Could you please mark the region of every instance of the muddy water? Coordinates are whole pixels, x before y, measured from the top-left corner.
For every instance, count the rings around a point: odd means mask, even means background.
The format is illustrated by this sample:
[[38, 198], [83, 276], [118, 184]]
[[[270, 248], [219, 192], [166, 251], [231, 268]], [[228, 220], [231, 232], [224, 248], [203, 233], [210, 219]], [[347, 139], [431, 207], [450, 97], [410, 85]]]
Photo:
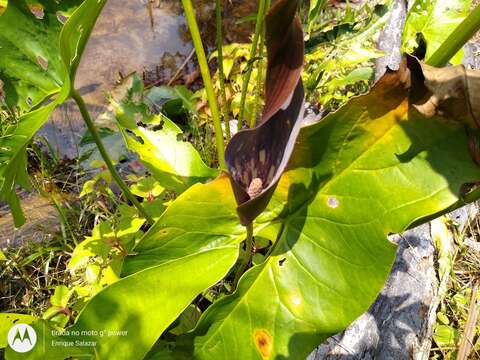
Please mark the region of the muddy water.
[[[76, 80], [76, 87], [84, 97], [92, 117], [96, 118], [106, 110], [105, 93], [113, 89], [120, 77], [135, 71], [143, 76], [148, 83], [166, 84], [192, 51], [191, 43], [179, 0], [111, 0], [107, 4], [96, 25], [88, 44], [80, 66]], [[75, 105], [69, 102], [56, 111], [49, 122], [41, 132], [62, 155], [72, 158], [78, 155], [77, 145], [84, 132], [83, 122]], [[223, 5], [224, 13], [224, 28], [228, 30], [225, 36], [227, 42], [238, 42], [247, 41], [252, 28], [251, 24], [239, 22], [240, 18], [256, 13], [256, 1], [225, 0]], [[214, 0], [193, 0], [202, 34], [208, 45], [213, 45], [215, 36]], [[191, 61], [185, 68], [182, 75], [186, 75], [195, 69], [195, 64]]]
[[102, 92], [112, 88], [120, 75], [136, 71], [140, 73], [161, 67], [162, 74], [170, 75], [185, 58], [192, 48], [186, 34], [185, 22], [180, 12], [177, 1], [160, 1], [157, 5], [147, 0], [116, 0], [108, 2], [98, 21], [87, 47], [81, 63], [75, 85], [82, 90], [88, 103], [95, 105], [105, 104]]
[[[188, 38], [186, 25], [177, 1], [160, 1], [156, 3], [149, 0], [114, 0], [108, 2], [99, 18], [88, 43], [77, 74], [75, 86], [84, 97], [91, 115], [95, 119], [107, 110], [105, 94], [112, 89], [120, 78], [132, 72], [143, 74], [155, 74], [153, 80], [168, 79], [191, 52], [192, 46]], [[50, 120], [40, 132], [62, 156], [73, 158], [79, 155], [77, 145], [85, 130], [80, 114], [74, 103], [70, 101], [55, 111]]]

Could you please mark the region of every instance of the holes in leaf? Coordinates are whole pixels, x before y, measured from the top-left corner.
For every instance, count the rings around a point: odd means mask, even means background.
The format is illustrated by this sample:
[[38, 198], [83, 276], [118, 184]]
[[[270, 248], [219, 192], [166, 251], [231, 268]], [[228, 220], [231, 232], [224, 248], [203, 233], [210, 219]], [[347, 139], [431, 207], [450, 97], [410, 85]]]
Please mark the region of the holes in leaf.
[[29, 106], [32, 106], [33, 105], [33, 101], [31, 97], [27, 97], [26, 102]]
[[68, 19], [69, 18], [62, 13], [63, 12], [58, 11], [56, 14], [57, 18], [60, 23], [65, 24]]
[[40, 4], [31, 4], [29, 8], [32, 14], [38, 19], [43, 19], [45, 15], [43, 6]]
[[49, 70], [48, 69], [48, 64], [49, 66], [48, 60], [39, 55], [36, 59], [39, 66], [45, 71]]
[[328, 199], [328, 205], [330, 208], [334, 208], [334, 209], [338, 207], [339, 206], [339, 202], [338, 199], [334, 196], [330, 196]]
[[144, 142], [143, 138], [139, 136], [130, 130], [127, 129], [126, 132], [136, 141], [143, 145], [144, 143]]
[[178, 142], [187, 142], [188, 140], [187, 136], [185, 134], [181, 133], [180, 133], [178, 134], [177, 134], [176, 138]]
[[164, 125], [164, 121], [162, 120], [160, 123], [152, 127], [152, 131], [160, 131], [162, 130]]
[[135, 122], [138, 124], [142, 122], [143, 118], [143, 116], [139, 113], [135, 113], [134, 116]]
[[283, 259], [279, 260], [279, 265], [281, 268], [284, 264], [286, 260], [286, 258], [281, 258]]

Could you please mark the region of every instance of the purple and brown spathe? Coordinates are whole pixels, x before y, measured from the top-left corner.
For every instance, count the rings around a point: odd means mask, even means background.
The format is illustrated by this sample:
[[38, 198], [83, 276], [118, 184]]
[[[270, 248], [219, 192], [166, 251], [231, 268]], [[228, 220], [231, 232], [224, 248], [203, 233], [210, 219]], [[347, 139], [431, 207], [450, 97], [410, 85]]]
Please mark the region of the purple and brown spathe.
[[268, 53], [268, 63], [266, 85], [266, 104], [260, 123], [254, 128], [244, 130], [235, 135], [227, 146], [225, 158], [230, 178], [238, 206], [237, 210], [243, 225], [248, 225], [265, 209], [287, 165], [302, 124], [304, 108], [304, 91], [301, 76], [304, 60], [304, 44], [302, 28], [297, 14], [298, 0], [279, 0], [272, 7], [266, 17], [266, 42]]

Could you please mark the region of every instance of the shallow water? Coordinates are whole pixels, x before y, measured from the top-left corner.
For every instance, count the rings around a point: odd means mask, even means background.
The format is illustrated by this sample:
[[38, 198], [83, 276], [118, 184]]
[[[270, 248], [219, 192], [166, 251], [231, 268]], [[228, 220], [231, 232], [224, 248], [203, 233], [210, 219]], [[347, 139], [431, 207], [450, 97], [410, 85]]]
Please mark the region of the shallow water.
[[88, 44], [79, 69], [75, 85], [82, 90], [88, 103], [92, 105], [99, 105], [105, 102], [103, 92], [113, 87], [121, 74], [125, 75], [134, 71], [142, 73], [160, 68], [158, 72], [171, 74], [190, 52], [192, 47], [185, 32], [186, 27], [177, 2], [169, 1], [161, 1], [157, 4], [144, 0], [116, 0], [108, 2], [99, 19]]
[[[186, 25], [177, 1], [162, 1], [157, 4], [144, 0], [117, 0], [109, 1], [98, 20], [88, 43], [77, 74], [75, 86], [84, 97], [89, 111], [94, 119], [107, 110], [106, 93], [114, 88], [116, 83], [121, 77], [133, 72], [154, 76], [153, 81], [163, 78], [169, 78], [190, 53], [192, 46], [186, 33]], [[73, 102], [69, 101], [56, 110], [50, 120], [40, 132], [62, 156], [73, 158], [78, 156], [79, 150], [77, 146], [85, 130], [79, 111]]]
[[[76, 80], [76, 87], [83, 94], [90, 112], [94, 119], [106, 111], [105, 93], [113, 89], [121, 74], [126, 75], [134, 71], [142, 73], [148, 82], [157, 82], [165, 85], [191, 52], [192, 47], [179, 0], [153, 0], [151, 9], [148, 5], [149, 0], [110, 0], [98, 21], [87, 46]], [[24, 201], [24, 210], [31, 226], [25, 227], [19, 232], [14, 229], [13, 222], [8, 210], [0, 207], [0, 245], [4, 246], [7, 239], [16, 243], [25, 239], [38, 239], [51, 234], [58, 226], [55, 210], [36, 194], [30, 194]], [[61, 157], [76, 158], [79, 152], [78, 144], [85, 131], [84, 125], [75, 104], [70, 101], [56, 110], [52, 117], [39, 134], [45, 136]], [[247, 42], [252, 29], [252, 23], [237, 23], [240, 18], [255, 13], [257, 1], [224, 0], [224, 26], [226, 30], [225, 39], [229, 42]], [[193, 0], [202, 36], [210, 48], [215, 43], [214, 0]], [[110, 153], [115, 160], [121, 152], [122, 139], [117, 136], [112, 136], [103, 140]], [[185, 69], [184, 75], [195, 69], [195, 65], [191, 62]]]
[[[106, 110], [105, 93], [113, 89], [118, 80], [132, 72], [141, 73], [147, 83], [166, 84], [191, 52], [193, 48], [182, 12], [181, 2], [177, 0], [110, 0], [98, 20], [83, 56], [76, 80], [76, 87], [84, 97], [91, 115], [95, 119]], [[50, 121], [40, 132], [62, 156], [72, 158], [78, 156], [77, 145], [84, 132], [83, 122], [74, 103], [68, 102], [55, 111]], [[227, 42], [240, 42], [248, 40], [253, 24], [237, 21], [243, 17], [256, 13], [256, 1], [224, 0], [224, 27], [227, 32], [225, 36]], [[208, 47], [214, 44], [215, 38], [214, 0], [193, 0], [202, 36]], [[189, 62], [181, 75], [186, 75], [195, 69], [193, 62]]]

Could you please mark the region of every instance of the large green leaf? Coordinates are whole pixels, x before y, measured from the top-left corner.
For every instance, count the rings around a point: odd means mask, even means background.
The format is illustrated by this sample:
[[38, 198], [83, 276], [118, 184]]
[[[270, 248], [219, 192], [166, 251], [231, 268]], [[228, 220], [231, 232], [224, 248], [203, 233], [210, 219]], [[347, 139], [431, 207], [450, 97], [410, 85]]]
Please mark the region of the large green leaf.
[[[73, 355], [91, 357], [95, 356], [100, 359], [111, 359], [113, 353], [115, 359], [142, 359], [150, 349], [164, 330], [176, 319], [197, 295], [224, 277], [237, 258], [238, 250], [236, 246], [226, 246], [204, 251], [142, 271], [121, 280], [107, 288], [91, 300], [79, 316], [75, 325], [63, 336], [55, 336], [43, 321], [34, 325], [40, 339], [44, 338], [45, 342], [39, 342], [35, 348], [27, 354], [19, 354], [7, 349], [6, 359], [63, 359]], [[54, 345], [54, 341], [72, 341], [72, 346]], [[91, 346], [78, 344], [82, 341], [86, 343], [90, 341]], [[72, 335], [76, 331], [80, 332], [78, 336]], [[96, 330], [99, 334], [90, 334]]]
[[[93, 329], [119, 331], [128, 331], [128, 336], [98, 338], [93, 337], [52, 337], [51, 330], [41, 321], [34, 326], [41, 334], [45, 334], [47, 347], [36, 349], [29, 359], [42, 358], [46, 352], [53, 358], [61, 358], [73, 355], [91, 354], [92, 349], [75, 346], [68, 349], [50, 346], [52, 340], [74, 341], [79, 340], [99, 342], [96, 350], [101, 358], [108, 359], [114, 348], [120, 359], [142, 359], [165, 329], [176, 319], [197, 295], [223, 278], [234, 264], [238, 255], [238, 243], [243, 239], [244, 228], [239, 224], [234, 197], [227, 176], [221, 176], [214, 181], [204, 184], [197, 184], [193, 186], [176, 199], [125, 260], [124, 275], [129, 275], [120, 280], [116, 279], [114, 283], [96, 295], [87, 305], [72, 328], [66, 329], [70, 332]], [[90, 254], [109, 256], [109, 249], [104, 245], [112, 236], [107, 230], [103, 235], [97, 232], [85, 244], [81, 244], [69, 266], [73, 269], [83, 263], [91, 264]], [[124, 232], [114, 235], [123, 239], [130, 236], [130, 226]], [[88, 255], [88, 259], [81, 259], [82, 254]], [[8, 359], [13, 358], [13, 354], [9, 354]]]
[[[16, 227], [21, 226], [25, 220], [15, 190], [17, 184], [28, 189], [29, 183], [26, 168], [26, 148], [34, 135], [45, 123], [55, 108], [67, 99], [72, 89], [77, 66], [91, 31], [97, 18], [107, 0], [87, 0], [83, 2], [71, 0], [62, 2], [40, 1], [34, 4], [22, 0], [9, 3], [6, 11], [0, 18], [0, 80], [3, 82], [7, 104], [17, 106], [26, 111], [39, 104], [49, 95], [58, 94], [55, 100], [49, 104], [27, 113], [18, 119], [18, 124], [10, 126], [0, 141], [0, 199], [8, 203], [13, 213]], [[68, 21], [63, 26], [59, 18], [70, 14]]]
[[221, 176], [208, 184], [197, 184], [192, 187], [173, 202], [158, 221], [145, 235], [133, 250], [131, 255], [125, 259], [123, 267], [123, 275], [129, 274], [176, 259], [221, 246], [235, 245], [244, 239], [245, 228], [240, 225], [236, 209], [236, 205], [229, 181], [226, 176]]
[[85, 46], [98, 16], [106, 1], [78, 0], [68, 0], [58, 1], [40, 0], [36, 1], [18, 0], [9, 3], [6, 11], [0, 18], [0, 79], [3, 83], [6, 103], [10, 106], [16, 106], [25, 111], [39, 104], [48, 96], [58, 93], [68, 78], [73, 81]]
[[[426, 43], [426, 52], [425, 59], [429, 59], [433, 54], [455, 29], [468, 15], [470, 10], [471, 0], [416, 0], [410, 9], [404, 29], [403, 40], [403, 47], [405, 52], [409, 53], [413, 53], [418, 46], [417, 37], [422, 36]], [[450, 62], [456, 64], [461, 63], [463, 56], [463, 51], [460, 51]]]
[[400, 233], [417, 220], [461, 205], [462, 186], [480, 179], [480, 168], [471, 160], [463, 125], [440, 117], [424, 118], [409, 101], [406, 81], [410, 73], [403, 67], [400, 72], [390, 72], [374, 87], [370, 94], [352, 100], [348, 105], [316, 124], [304, 128], [301, 133], [290, 166], [279, 185], [269, 210], [256, 220], [261, 223], [275, 219], [284, 225], [270, 257], [262, 264], [254, 267], [243, 276], [235, 293], [217, 302], [206, 311], [194, 332], [182, 340], [173, 354], [179, 358], [184, 351], [185, 358], [214, 359], [230, 358], [234, 353], [236, 359], [302, 359], [327, 337], [341, 331], [370, 306], [383, 286], [394, 259], [395, 246], [387, 240], [388, 233]]
[[166, 188], [181, 193], [196, 182], [203, 182], [218, 175], [218, 170], [208, 167], [203, 161], [197, 150], [188, 142], [181, 139], [182, 133], [181, 129], [164, 115], [152, 115], [144, 102], [143, 83], [137, 76], [133, 75], [124, 80], [123, 84], [117, 88], [111, 103], [115, 111], [115, 117], [129, 149], [138, 154], [141, 161], [155, 178]]

